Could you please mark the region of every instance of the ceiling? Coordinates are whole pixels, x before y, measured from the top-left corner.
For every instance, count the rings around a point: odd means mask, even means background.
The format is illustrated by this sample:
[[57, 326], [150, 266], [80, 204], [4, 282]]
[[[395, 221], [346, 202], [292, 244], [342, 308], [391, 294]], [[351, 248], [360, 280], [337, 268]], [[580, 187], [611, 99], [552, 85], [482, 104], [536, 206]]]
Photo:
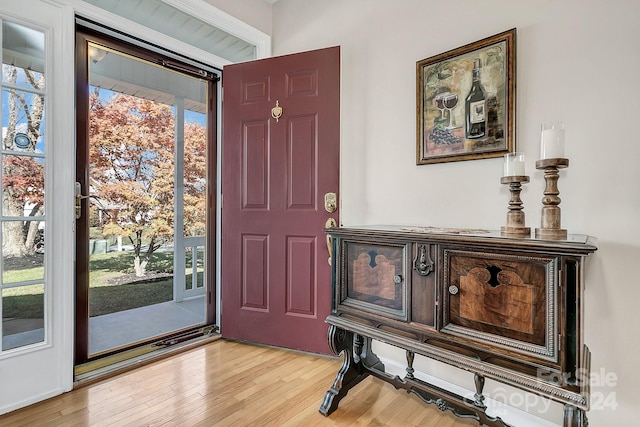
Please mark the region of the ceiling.
[[44, 33], [24, 26], [7, 21], [2, 24], [2, 62], [6, 64], [14, 65], [21, 68], [25, 68], [40, 72], [44, 72], [44, 52], [45, 40]]
[[[189, 44], [228, 60], [233, 63], [256, 59], [256, 50], [255, 46], [159, 0], [83, 0], [86, 2], [118, 15], [134, 21]], [[9, 22], [5, 22], [2, 35], [3, 45], [3, 62], [43, 72], [44, 68], [44, 34]], [[173, 22], [178, 25], [167, 26], [161, 23]], [[264, 0], [269, 4], [273, 4], [278, 0]]]
[[[131, 58], [97, 44], [93, 49], [103, 52], [99, 59], [92, 57], [90, 63], [90, 85], [101, 88], [142, 98], [169, 105], [175, 105], [177, 99], [182, 99], [187, 110], [206, 113], [206, 89], [201, 80], [170, 71], [153, 64]], [[160, 0], [82, 0], [102, 9], [130, 20], [213, 54], [232, 63], [256, 59], [256, 46]], [[271, 2], [275, 0], [265, 0]]]
[[[206, 113], [206, 85], [201, 79], [195, 78], [163, 68], [157, 65], [128, 56], [115, 51], [110, 51], [99, 60], [89, 60], [89, 85], [145, 99], [168, 105], [176, 105], [176, 100], [181, 99], [186, 110], [202, 113]], [[106, 52], [100, 46], [92, 46], [95, 50]]]
[[[161, 32], [233, 62], [239, 62], [256, 58], [256, 47], [249, 43], [173, 7], [159, 0], [83, 0], [86, 2]], [[185, 107], [191, 111], [206, 112], [205, 96], [201, 81], [184, 76], [145, 62], [131, 59], [112, 51], [105, 56], [104, 51], [101, 59], [90, 61], [90, 85], [136, 96], [170, 105], [174, 104], [177, 97], [184, 99]], [[10, 22], [5, 22], [2, 28], [2, 62], [42, 72], [44, 71], [44, 33]], [[169, 26], [161, 24], [171, 22], [177, 24]], [[271, 4], [278, 0], [264, 0]]]
[[[154, 30], [225, 59], [233, 63], [256, 59], [256, 46], [249, 43], [204, 21], [186, 13], [179, 9], [159, 0], [84, 0], [85, 2]], [[276, 0], [265, 0], [272, 3]]]

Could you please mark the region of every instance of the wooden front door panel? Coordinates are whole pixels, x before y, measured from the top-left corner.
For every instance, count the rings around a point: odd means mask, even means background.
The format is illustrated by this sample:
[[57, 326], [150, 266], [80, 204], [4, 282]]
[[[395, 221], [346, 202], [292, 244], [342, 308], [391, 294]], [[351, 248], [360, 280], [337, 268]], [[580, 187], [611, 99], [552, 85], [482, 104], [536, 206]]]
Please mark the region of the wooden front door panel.
[[329, 218], [339, 219], [338, 212], [329, 213], [324, 210], [324, 194], [330, 192], [338, 193], [339, 186], [339, 47], [227, 66], [223, 72], [224, 93], [222, 261], [222, 314], [221, 329], [224, 337], [328, 354], [325, 318], [329, 313], [331, 294], [331, 276], [324, 227]]
[[507, 353], [513, 351], [527, 353], [534, 356], [557, 362], [557, 349], [556, 312], [557, 308], [556, 287], [557, 259], [552, 257], [519, 256], [511, 253], [490, 253], [444, 249], [443, 254], [446, 266], [442, 289], [443, 309], [442, 331], [467, 339], [495, 344], [504, 348]]

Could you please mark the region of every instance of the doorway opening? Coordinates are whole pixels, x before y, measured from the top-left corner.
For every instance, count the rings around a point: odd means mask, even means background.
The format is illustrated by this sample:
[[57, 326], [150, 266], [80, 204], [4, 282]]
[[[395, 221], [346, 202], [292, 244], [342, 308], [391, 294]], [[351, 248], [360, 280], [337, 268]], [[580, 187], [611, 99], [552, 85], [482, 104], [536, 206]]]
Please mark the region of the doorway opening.
[[216, 187], [217, 71], [193, 66], [168, 53], [164, 55], [80, 26], [76, 30], [76, 96], [77, 118], [76, 183], [76, 313], [75, 354], [76, 374], [83, 371], [77, 367], [91, 363], [91, 369], [112, 362], [113, 356], [137, 348], [136, 353], [152, 351], [215, 331], [215, 297]]

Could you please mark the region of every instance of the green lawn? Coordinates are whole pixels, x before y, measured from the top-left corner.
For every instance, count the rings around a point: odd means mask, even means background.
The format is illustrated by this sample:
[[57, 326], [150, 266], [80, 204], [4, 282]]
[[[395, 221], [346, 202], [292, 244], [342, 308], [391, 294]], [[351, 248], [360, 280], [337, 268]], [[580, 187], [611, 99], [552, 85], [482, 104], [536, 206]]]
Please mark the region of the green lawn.
[[[133, 272], [133, 254], [129, 252], [111, 252], [106, 254], [93, 254], [90, 260], [90, 316], [96, 316], [168, 301], [173, 298], [173, 286], [171, 276], [160, 279], [143, 280], [127, 283]], [[30, 285], [3, 289], [2, 295], [3, 318], [43, 318], [44, 299], [43, 294], [43, 285]], [[28, 261], [19, 266], [14, 263], [3, 272], [3, 282], [8, 283], [27, 280], [36, 280], [43, 277], [43, 268], [41, 263]], [[155, 252], [148, 267], [154, 271], [169, 273], [173, 267], [173, 252]], [[191, 283], [191, 275], [186, 276], [187, 283]], [[203, 273], [199, 271], [200, 281]]]
[[173, 284], [171, 279], [153, 282], [141, 282], [111, 286], [98, 287], [90, 289], [90, 316], [92, 317], [115, 312], [159, 303], [169, 301], [173, 299]]

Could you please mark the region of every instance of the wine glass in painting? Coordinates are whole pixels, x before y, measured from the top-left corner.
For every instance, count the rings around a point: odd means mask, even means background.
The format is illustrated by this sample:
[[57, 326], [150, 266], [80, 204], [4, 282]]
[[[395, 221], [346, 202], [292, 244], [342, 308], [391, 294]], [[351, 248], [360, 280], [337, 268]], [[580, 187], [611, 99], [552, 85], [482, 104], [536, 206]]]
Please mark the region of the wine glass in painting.
[[444, 112], [445, 108], [444, 103], [444, 97], [449, 93], [447, 92], [443, 93], [440, 93], [436, 95], [434, 99], [435, 107], [440, 110], [441, 114], [440, 120], [444, 120]]
[[452, 117], [451, 110], [457, 105], [458, 101], [458, 97], [457, 93], [447, 93], [443, 98], [443, 102], [444, 106], [448, 111], [449, 109], [449, 125], [445, 128], [448, 129], [453, 129], [454, 127], [452, 124]]

